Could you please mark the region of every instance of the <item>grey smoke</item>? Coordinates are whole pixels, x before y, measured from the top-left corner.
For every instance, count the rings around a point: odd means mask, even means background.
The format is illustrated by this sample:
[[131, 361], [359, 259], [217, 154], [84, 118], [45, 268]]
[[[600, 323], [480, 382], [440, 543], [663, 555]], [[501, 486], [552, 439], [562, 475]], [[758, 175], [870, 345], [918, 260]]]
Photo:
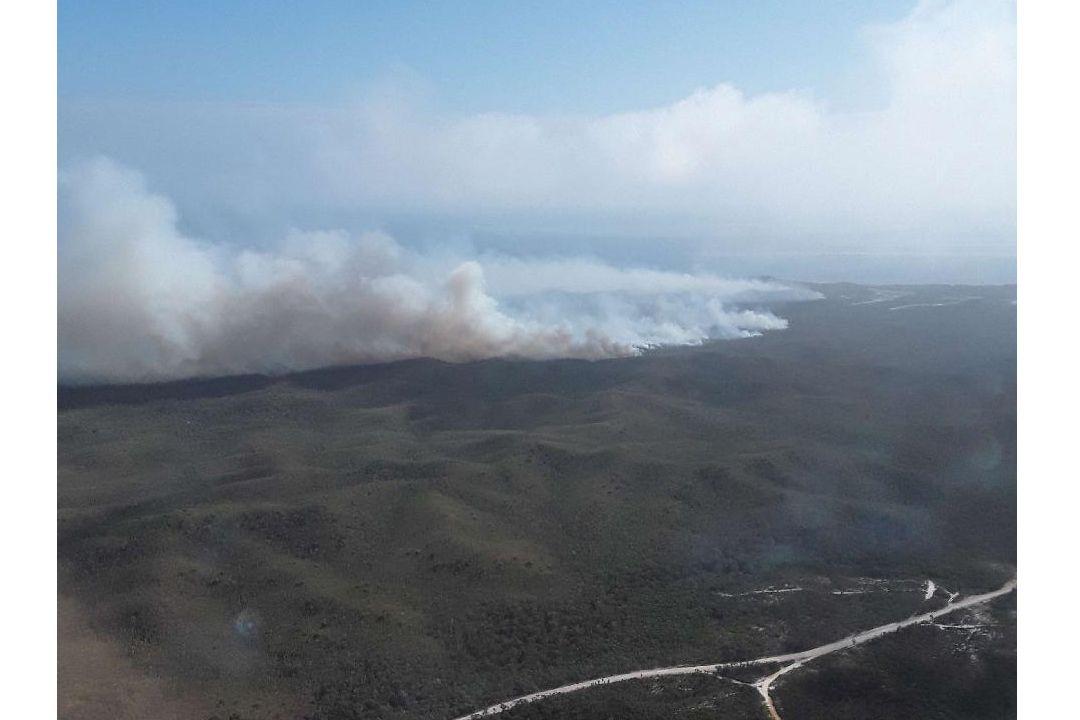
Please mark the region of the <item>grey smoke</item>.
[[170, 200], [149, 191], [142, 176], [103, 157], [71, 166], [61, 173], [59, 200], [59, 374], [67, 382], [154, 380], [246, 372], [278, 372], [330, 365], [423, 357], [460, 361], [498, 356], [598, 358], [631, 355], [644, 346], [746, 336], [786, 327], [786, 321], [761, 306], [769, 302], [813, 299], [815, 293], [770, 282], [613, 267], [598, 261], [578, 258], [535, 259], [486, 256], [475, 259], [434, 258], [409, 250], [381, 232], [352, 236], [342, 231], [291, 231], [271, 252], [204, 243], [181, 232], [177, 210]]

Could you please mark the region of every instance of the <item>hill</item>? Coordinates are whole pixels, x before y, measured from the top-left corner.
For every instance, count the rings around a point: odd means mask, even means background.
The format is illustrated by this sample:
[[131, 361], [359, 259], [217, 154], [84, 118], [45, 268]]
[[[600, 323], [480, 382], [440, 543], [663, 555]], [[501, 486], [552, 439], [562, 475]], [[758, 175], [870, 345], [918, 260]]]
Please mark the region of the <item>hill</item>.
[[[1015, 564], [1016, 309], [1014, 287], [876, 287], [816, 285], [826, 299], [779, 308], [790, 329], [744, 340], [653, 350], [633, 358], [589, 362], [492, 360], [458, 365], [422, 360], [264, 377], [213, 378], [155, 385], [61, 387], [58, 429], [62, 717], [117, 717], [115, 707], [152, 707], [156, 716], [239, 718], [450, 718], [508, 696], [588, 677], [644, 667], [735, 659], [808, 647], [907, 614], [921, 604], [925, 579], [967, 591], [997, 587]], [[608, 703], [601, 694], [552, 709], [515, 709], [521, 717], [695, 716], [698, 695], [731, 696], [732, 718], [748, 699], [731, 688], [706, 684], [635, 691]], [[1009, 679], [1010, 637], [1006, 627], [984, 671]], [[827, 713], [820, 674], [793, 687]], [[941, 717], [982, 717], [969, 705], [945, 701]]]

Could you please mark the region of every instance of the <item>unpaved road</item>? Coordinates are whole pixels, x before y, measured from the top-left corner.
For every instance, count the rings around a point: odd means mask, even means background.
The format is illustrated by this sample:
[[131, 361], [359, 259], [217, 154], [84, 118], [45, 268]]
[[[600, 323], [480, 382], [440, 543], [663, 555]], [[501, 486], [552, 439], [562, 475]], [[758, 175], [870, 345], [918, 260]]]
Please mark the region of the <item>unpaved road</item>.
[[692, 666], [677, 666], [636, 671], [587, 680], [513, 698], [455, 719], [460, 720], [473, 720], [498, 714], [519, 705], [531, 703], [553, 696], [567, 694], [595, 687], [631, 680], [700, 673], [714, 674], [723, 669], [761, 665], [782, 664], [778, 670], [752, 684], [760, 694], [772, 720], [781, 720], [772, 702], [770, 690], [777, 678], [819, 657], [862, 644], [910, 626], [931, 621], [958, 610], [987, 602], [1014, 591], [1017, 585], [1014, 577], [997, 590], [957, 599], [936, 610], [915, 615], [899, 621], [875, 627], [811, 649], [798, 652], [739, 661]]

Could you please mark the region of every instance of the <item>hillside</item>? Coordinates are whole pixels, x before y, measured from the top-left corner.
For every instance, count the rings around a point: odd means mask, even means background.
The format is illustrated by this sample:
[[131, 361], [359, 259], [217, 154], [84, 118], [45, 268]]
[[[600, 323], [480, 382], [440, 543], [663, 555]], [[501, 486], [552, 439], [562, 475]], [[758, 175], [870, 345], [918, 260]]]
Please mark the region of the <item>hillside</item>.
[[[459, 365], [426, 360], [320, 370], [280, 377], [247, 376], [146, 385], [61, 388], [58, 428], [62, 718], [137, 717], [151, 706], [158, 717], [277, 718], [450, 718], [516, 694], [603, 674], [661, 665], [721, 661], [809, 647], [912, 612], [922, 604], [925, 580], [965, 592], [996, 587], [1013, 572], [1016, 540], [1016, 312], [1014, 287], [868, 287], [816, 286], [826, 299], [775, 308], [791, 327], [755, 338], [649, 351], [638, 357], [590, 362], [492, 360]], [[508, 713], [515, 717], [700, 717], [743, 717], [761, 710], [745, 687], [697, 679], [688, 685], [604, 692]], [[941, 677], [949, 663], [932, 656], [933, 674], [899, 638], [857, 679], [867, 687], [853, 700], [837, 686], [842, 661], [792, 682], [791, 717], [829, 717], [830, 698], [840, 697], [853, 718], [873, 703], [873, 687], [905, 687], [904, 677]], [[990, 678], [1007, 702], [1015, 682], [1014, 613], [998, 609], [982, 655], [957, 678]], [[942, 691], [939, 717], [988, 717], [985, 705]], [[903, 717], [912, 707], [895, 702], [876, 716]]]

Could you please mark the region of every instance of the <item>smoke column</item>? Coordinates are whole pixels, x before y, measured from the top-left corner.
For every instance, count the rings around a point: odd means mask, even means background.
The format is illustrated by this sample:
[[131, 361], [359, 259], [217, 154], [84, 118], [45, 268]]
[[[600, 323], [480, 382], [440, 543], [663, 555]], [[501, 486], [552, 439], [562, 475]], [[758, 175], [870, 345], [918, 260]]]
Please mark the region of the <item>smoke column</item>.
[[599, 358], [629, 355], [648, 345], [697, 343], [709, 338], [736, 338], [787, 327], [785, 320], [760, 307], [769, 302], [814, 299], [815, 293], [774, 283], [614, 267], [594, 260], [487, 257], [450, 261], [417, 255], [381, 232], [352, 236], [342, 231], [291, 232], [271, 251], [233, 248], [203, 243], [180, 232], [174, 203], [149, 191], [138, 173], [101, 157], [61, 172], [59, 200], [59, 373], [62, 383], [144, 381], [251, 372], [275, 373], [331, 365], [423, 357], [460, 361], [500, 356], [531, 358]]

